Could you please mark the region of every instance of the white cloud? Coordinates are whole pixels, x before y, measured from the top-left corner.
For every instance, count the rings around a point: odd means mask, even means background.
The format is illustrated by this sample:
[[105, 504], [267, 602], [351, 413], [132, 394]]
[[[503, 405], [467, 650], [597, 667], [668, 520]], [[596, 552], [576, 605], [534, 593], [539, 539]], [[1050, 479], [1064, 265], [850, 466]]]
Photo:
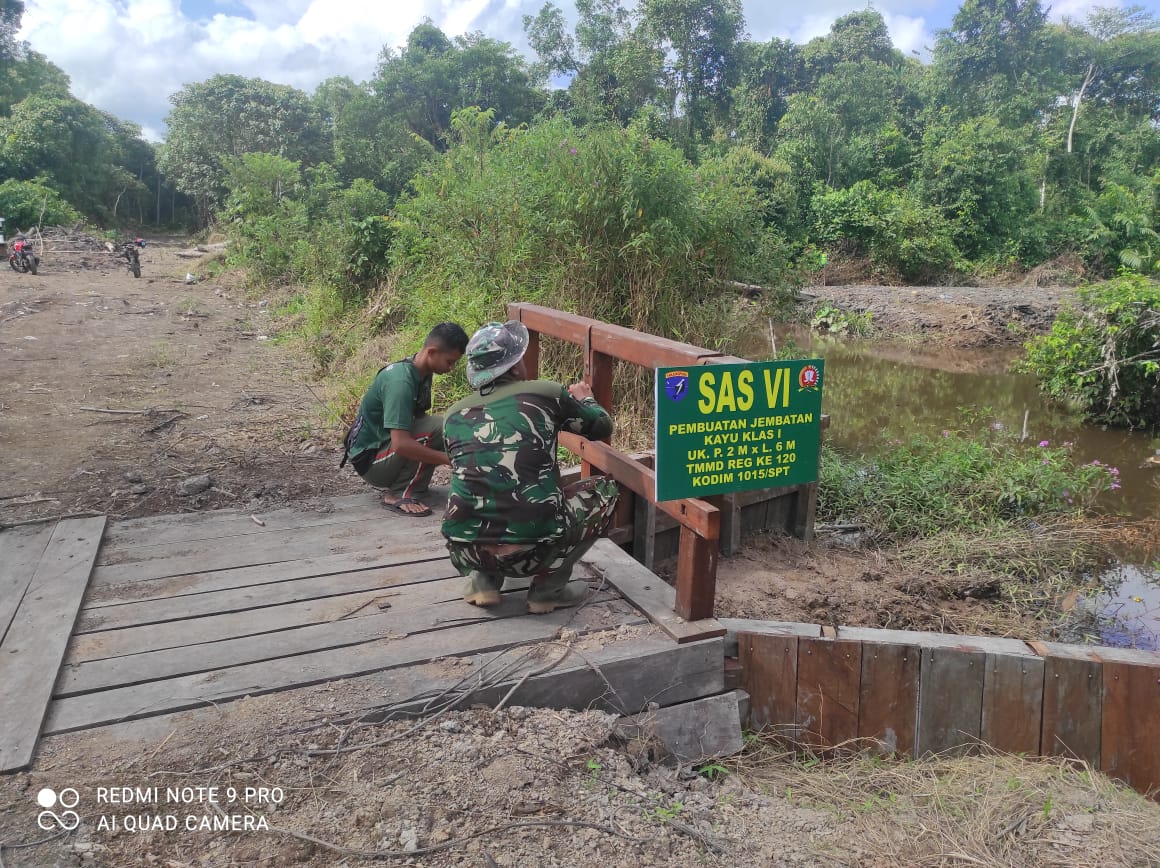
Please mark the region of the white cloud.
[[1060, 21], [1065, 18], [1080, 23], [1085, 22], [1090, 12], [1099, 7], [1110, 8], [1121, 8], [1125, 4], [1116, 0], [1057, 0], [1050, 5], [1048, 16], [1052, 21]]
[[151, 137], [156, 137], [170, 108], [168, 98], [183, 86], [224, 72], [265, 79], [311, 91], [323, 79], [342, 74], [361, 82], [371, 77], [383, 45], [398, 46], [426, 15], [440, 22], [450, 36], [479, 27], [476, 18], [488, 0], [395, 0], [386, 4], [359, 0], [245, 0], [242, 4], [255, 18], [220, 11], [197, 20], [184, 14], [177, 0], [28, 0], [20, 36], [71, 76], [73, 95], [119, 117], [140, 122]]
[[904, 15], [895, 15], [883, 14], [894, 46], [900, 51], [908, 56], [916, 54], [924, 59], [928, 59], [930, 53], [927, 49], [932, 48], [934, 44], [934, 35], [928, 31], [925, 19], [921, 17], [915, 18]]

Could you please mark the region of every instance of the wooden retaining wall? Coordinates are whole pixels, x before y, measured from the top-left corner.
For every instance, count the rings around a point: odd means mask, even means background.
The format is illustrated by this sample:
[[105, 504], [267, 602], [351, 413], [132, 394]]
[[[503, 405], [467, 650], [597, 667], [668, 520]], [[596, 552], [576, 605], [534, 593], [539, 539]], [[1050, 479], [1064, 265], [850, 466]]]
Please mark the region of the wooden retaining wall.
[[772, 727], [821, 750], [862, 738], [878, 743], [882, 752], [908, 757], [974, 751], [985, 745], [1013, 753], [1068, 756], [1082, 760], [1144, 793], [1160, 792], [1160, 652], [853, 627], [823, 628], [819, 625], [722, 619], [727, 629], [727, 687], [740, 686], [750, 694], [749, 729]]

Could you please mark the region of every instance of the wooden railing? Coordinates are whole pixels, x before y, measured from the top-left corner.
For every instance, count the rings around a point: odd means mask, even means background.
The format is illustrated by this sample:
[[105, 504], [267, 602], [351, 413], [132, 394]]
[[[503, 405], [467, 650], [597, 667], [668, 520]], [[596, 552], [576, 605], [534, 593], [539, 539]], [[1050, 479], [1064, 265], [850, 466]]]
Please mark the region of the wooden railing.
[[[560, 443], [581, 458], [583, 475], [590, 475], [594, 467], [675, 519], [681, 525], [677, 564], [676, 587], [676, 613], [685, 620], [694, 621], [713, 617], [718, 553], [722, 514], [716, 504], [693, 498], [657, 503], [655, 496], [655, 470], [607, 444], [561, 432]], [[522, 322], [529, 329], [530, 343], [524, 358], [529, 378], [539, 374], [540, 335], [547, 335], [582, 347], [585, 379], [601, 406], [611, 408], [613, 401], [613, 361], [622, 360], [650, 369], [665, 366], [688, 366], [722, 363], [742, 363], [746, 360], [592, 319], [532, 304], [514, 303], [508, 305], [508, 317]]]

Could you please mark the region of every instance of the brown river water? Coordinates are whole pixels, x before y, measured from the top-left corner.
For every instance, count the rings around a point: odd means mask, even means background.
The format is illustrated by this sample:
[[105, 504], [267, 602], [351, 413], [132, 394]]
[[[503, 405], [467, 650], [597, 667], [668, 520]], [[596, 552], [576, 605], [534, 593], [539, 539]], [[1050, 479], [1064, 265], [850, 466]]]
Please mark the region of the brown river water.
[[[1160, 468], [1147, 460], [1160, 452], [1160, 437], [1085, 424], [1076, 413], [1041, 396], [1033, 377], [1009, 372], [1020, 350], [1007, 347], [963, 350], [899, 346], [815, 336], [805, 329], [779, 330], [779, 343], [791, 338], [806, 354], [826, 359], [822, 409], [832, 417], [827, 437], [832, 444], [855, 453], [871, 455], [885, 443], [917, 433], [936, 434], [945, 428], [963, 428], [966, 412], [981, 425], [1003, 426], [1035, 442], [1072, 443], [1077, 462], [1099, 461], [1119, 469], [1120, 489], [1104, 494], [1099, 506], [1109, 513], [1136, 518], [1160, 518]], [[1099, 577], [1100, 590], [1081, 601], [1098, 625], [1086, 638], [1101, 644], [1160, 649], [1160, 561], [1155, 540], [1150, 558], [1142, 548], [1119, 551], [1120, 562]], [[748, 346], [749, 358], [768, 356], [769, 339]]]

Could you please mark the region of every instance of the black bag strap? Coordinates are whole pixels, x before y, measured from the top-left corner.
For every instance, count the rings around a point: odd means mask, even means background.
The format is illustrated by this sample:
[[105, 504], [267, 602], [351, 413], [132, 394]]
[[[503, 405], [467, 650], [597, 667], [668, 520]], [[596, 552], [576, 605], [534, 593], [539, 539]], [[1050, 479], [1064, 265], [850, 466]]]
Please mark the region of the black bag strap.
[[[357, 432], [361, 426], [359, 417], [357, 414], [355, 421], [348, 427], [342, 442], [343, 446], [343, 452], [339, 467], [340, 470], [347, 464], [350, 459], [350, 450], [354, 440], [357, 436]], [[387, 364], [381, 367], [376, 373], [375, 378], [389, 367], [397, 363], [406, 362], [414, 366], [414, 356], [412, 355]]]

